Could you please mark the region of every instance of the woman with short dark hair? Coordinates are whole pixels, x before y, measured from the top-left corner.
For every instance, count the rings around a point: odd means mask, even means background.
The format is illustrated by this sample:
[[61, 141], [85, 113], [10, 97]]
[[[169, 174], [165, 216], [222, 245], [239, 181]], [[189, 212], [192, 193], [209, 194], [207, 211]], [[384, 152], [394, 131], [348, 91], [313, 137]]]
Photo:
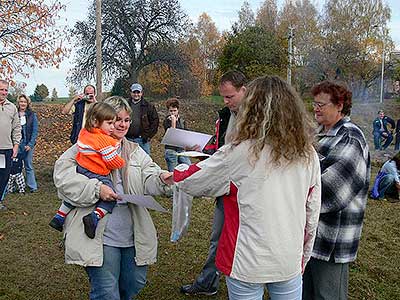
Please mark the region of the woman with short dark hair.
[[347, 299], [348, 287], [349, 263], [355, 260], [359, 244], [367, 198], [370, 174], [370, 160], [368, 145], [362, 132], [349, 118], [352, 105], [352, 92], [345, 86], [333, 81], [325, 81], [315, 85], [312, 89], [314, 113], [315, 118], [319, 125], [316, 137], [318, 144], [317, 148], [320, 160], [322, 189], [321, 202], [321, 211], [319, 219], [317, 234], [309, 263], [306, 268], [303, 278], [303, 299], [321, 299], [330, 300]]

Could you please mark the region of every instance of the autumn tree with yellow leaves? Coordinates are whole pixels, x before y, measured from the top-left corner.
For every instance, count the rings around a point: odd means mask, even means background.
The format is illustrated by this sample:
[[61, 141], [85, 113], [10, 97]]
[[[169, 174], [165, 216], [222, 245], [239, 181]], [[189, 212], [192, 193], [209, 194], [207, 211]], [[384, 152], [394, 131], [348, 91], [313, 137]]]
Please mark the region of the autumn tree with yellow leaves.
[[58, 27], [59, 13], [66, 7], [58, 1], [54, 1], [49, 4], [45, 4], [43, 0], [1, 0], [0, 5], [0, 76], [11, 80], [17, 73], [29, 78], [28, 68], [55, 66], [58, 67], [64, 57], [68, 53], [63, 43], [66, 39], [66, 32], [65, 27]]

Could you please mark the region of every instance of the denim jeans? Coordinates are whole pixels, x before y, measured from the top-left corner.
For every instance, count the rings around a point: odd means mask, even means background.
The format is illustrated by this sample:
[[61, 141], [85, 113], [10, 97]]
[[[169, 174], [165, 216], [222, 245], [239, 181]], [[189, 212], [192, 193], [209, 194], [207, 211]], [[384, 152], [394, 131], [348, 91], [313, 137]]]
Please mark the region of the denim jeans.
[[38, 189], [36, 180], [35, 176], [35, 172], [33, 166], [33, 160], [34, 148], [30, 149], [32, 150], [26, 152], [26, 156], [24, 159], [24, 164], [26, 175], [26, 184], [29, 188], [31, 191], [35, 191]]
[[176, 151], [172, 149], [165, 149], [165, 158], [167, 165], [167, 167], [168, 171], [173, 172], [174, 168], [179, 164], [185, 164], [190, 165], [191, 163], [190, 159], [188, 157], [184, 156], [177, 156], [177, 153], [183, 152], [181, 151]]
[[211, 235], [210, 240], [210, 246], [208, 255], [207, 259], [199, 276], [195, 279], [194, 285], [197, 285], [208, 291], [213, 291], [218, 289], [219, 284], [220, 274], [216, 267], [215, 263], [215, 259], [217, 250], [218, 243], [222, 230], [224, 222], [224, 216], [223, 197], [218, 197], [216, 200], [216, 206], [214, 212], [214, 216]]
[[302, 294], [302, 278], [300, 274], [295, 277], [286, 281], [267, 283], [250, 283], [241, 281], [227, 276], [226, 279], [228, 290], [229, 300], [263, 300], [264, 291], [265, 287], [267, 287], [270, 299], [273, 300], [301, 300]]
[[379, 189], [378, 187], [379, 194], [379, 198], [381, 199], [385, 197], [385, 194], [388, 194], [397, 198], [399, 196], [397, 195], [396, 194], [397, 190], [395, 186], [395, 176], [391, 174], [386, 174], [381, 180], [379, 184]]
[[400, 150], [400, 131], [396, 133], [395, 144], [395, 148], [393, 149], [397, 150]]
[[85, 268], [89, 277], [91, 287], [90, 296], [90, 300], [130, 300], [137, 295], [146, 284], [147, 266], [137, 266], [134, 259], [135, 255], [135, 247], [122, 248], [103, 245], [103, 266], [99, 267], [87, 267]]
[[149, 156], [151, 151], [150, 148], [150, 143], [149, 141], [145, 142], [143, 142], [143, 138], [139, 138], [141, 137], [137, 138], [129, 139], [129, 140], [134, 142], [138, 144], [139, 144], [140, 148], [141, 147]]
[[393, 139], [393, 135], [389, 132], [386, 132], [388, 136], [387, 137], [385, 143], [382, 145], [381, 146], [382, 140], [382, 132], [376, 131], [373, 132], [374, 138], [375, 151], [376, 150], [383, 150], [387, 148], [391, 143]]
[[12, 161], [12, 155], [13, 151], [12, 149], [8, 149], [6, 150], [0, 150], [0, 155], [4, 155], [5, 159], [5, 168], [0, 168], [0, 202], [4, 200], [4, 196], [5, 196], [9, 179], [11, 169]]

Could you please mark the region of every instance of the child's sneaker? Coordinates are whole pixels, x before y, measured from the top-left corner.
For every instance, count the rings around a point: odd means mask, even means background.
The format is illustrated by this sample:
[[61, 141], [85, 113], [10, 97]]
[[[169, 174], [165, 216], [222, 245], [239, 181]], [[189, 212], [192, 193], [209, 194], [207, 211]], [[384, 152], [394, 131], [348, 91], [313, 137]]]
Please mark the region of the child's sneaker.
[[95, 237], [95, 234], [98, 222], [98, 217], [95, 212], [91, 212], [91, 213], [83, 217], [84, 229], [85, 232], [88, 237], [92, 239]]
[[55, 215], [51, 221], [50, 221], [49, 225], [55, 229], [61, 232], [63, 231], [64, 219], [58, 215]]

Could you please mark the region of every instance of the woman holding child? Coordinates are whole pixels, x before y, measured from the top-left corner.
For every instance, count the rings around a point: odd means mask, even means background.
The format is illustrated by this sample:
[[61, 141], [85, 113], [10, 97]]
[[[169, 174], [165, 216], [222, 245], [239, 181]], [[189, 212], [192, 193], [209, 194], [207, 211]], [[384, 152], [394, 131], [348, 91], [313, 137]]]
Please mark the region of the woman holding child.
[[110, 187], [97, 179], [90, 179], [84, 175], [77, 173], [76, 157], [78, 150], [76, 145], [72, 146], [57, 160], [54, 170], [54, 180], [60, 199], [70, 203], [75, 207], [66, 216], [64, 226], [65, 250], [65, 260], [67, 264], [75, 264], [84, 266], [88, 274], [91, 286], [90, 300], [129, 300], [136, 296], [146, 283], [147, 266], [155, 262], [157, 253], [157, 237], [155, 228], [150, 215], [146, 208], [118, 200], [111, 214], [107, 214], [98, 221], [95, 237], [91, 239], [86, 235], [84, 230], [83, 217], [93, 212], [96, 204], [100, 198], [104, 201], [114, 201], [118, 198], [117, 194], [150, 195], [156, 195], [168, 193], [172, 180], [169, 172], [161, 170], [143, 150], [135, 143], [128, 141], [125, 137], [131, 122], [131, 110], [126, 100], [120, 97], [111, 97], [103, 101], [115, 109], [117, 114], [112, 135], [121, 145], [121, 156], [126, 164], [120, 169], [112, 171], [111, 177], [115, 191]]

